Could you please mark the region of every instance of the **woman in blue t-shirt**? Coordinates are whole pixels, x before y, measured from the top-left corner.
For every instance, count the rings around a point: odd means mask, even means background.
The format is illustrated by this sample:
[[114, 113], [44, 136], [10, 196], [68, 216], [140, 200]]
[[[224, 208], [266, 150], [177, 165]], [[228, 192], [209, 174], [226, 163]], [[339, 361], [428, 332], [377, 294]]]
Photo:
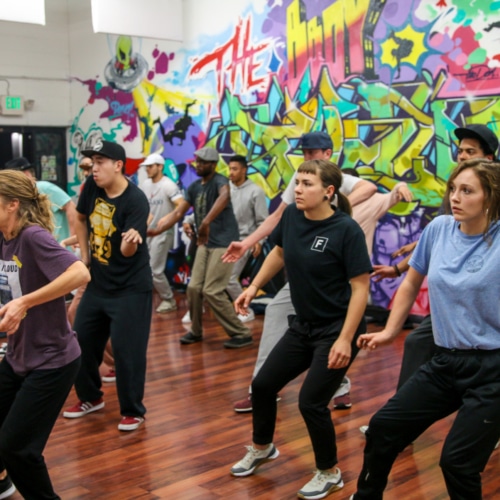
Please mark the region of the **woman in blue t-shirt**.
[[424, 230], [410, 261], [408, 274], [398, 291], [385, 329], [379, 333], [361, 335], [358, 342], [362, 348], [371, 349], [389, 343], [398, 335], [426, 274], [428, 278], [432, 322], [436, 352], [431, 360], [422, 366], [372, 418], [367, 433], [363, 468], [359, 477], [354, 499], [381, 500], [393, 464], [398, 454], [436, 421], [458, 411], [444, 444], [440, 462], [449, 496], [453, 499], [480, 500], [482, 496], [480, 476], [500, 435], [500, 318], [498, 304], [500, 293], [500, 164], [481, 159], [461, 162], [449, 177], [445, 199], [449, 213], [433, 220]]
[[35, 183], [21, 172], [5, 169], [0, 174], [0, 330], [8, 336], [7, 352], [0, 365], [0, 498], [8, 498], [15, 490], [13, 482], [24, 499], [59, 499], [53, 489], [42, 453], [58, 415], [76, 377], [80, 364], [80, 349], [75, 333], [70, 327], [67, 319], [64, 295], [89, 281], [90, 275], [84, 264], [70, 252], [59, 245], [52, 235], [53, 226], [50, 203], [46, 195], [40, 194]]
[[[337, 455], [334, 429], [328, 404], [357, 353], [356, 337], [365, 330], [363, 315], [367, 303], [371, 265], [363, 233], [358, 224], [351, 219], [349, 201], [339, 191], [342, 181], [341, 170], [334, 164], [325, 160], [311, 160], [303, 163], [298, 170], [295, 191], [296, 203], [288, 206], [272, 235], [276, 245], [268, 256], [251, 284], [235, 302], [237, 313], [244, 313], [257, 291], [285, 265], [290, 284], [291, 298], [297, 315], [289, 317], [289, 329], [270, 354], [252, 384], [253, 422], [253, 442], [244, 458], [232, 467], [231, 474], [235, 476], [248, 476], [263, 463], [276, 458], [279, 453], [273, 443], [276, 417], [276, 395], [287, 383], [309, 369], [299, 394], [299, 407], [308, 429], [314, 451], [317, 470], [313, 478], [297, 493], [300, 498], [322, 498], [343, 486], [340, 470], [336, 467]], [[331, 204], [336, 195], [339, 209]]]

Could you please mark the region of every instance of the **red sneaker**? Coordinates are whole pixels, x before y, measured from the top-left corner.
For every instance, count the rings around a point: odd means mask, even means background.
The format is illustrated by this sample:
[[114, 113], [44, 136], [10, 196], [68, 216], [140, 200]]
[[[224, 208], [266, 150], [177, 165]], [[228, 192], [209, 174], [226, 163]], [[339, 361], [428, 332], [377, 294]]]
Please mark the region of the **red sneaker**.
[[112, 383], [116, 382], [116, 374], [115, 370], [111, 369], [110, 369], [108, 373], [102, 377], [102, 381], [108, 383]]
[[135, 430], [143, 423], [145, 419], [142, 417], [136, 417], [126, 416], [121, 419], [121, 420], [118, 426], [118, 429], [122, 431], [131, 431]]
[[63, 412], [63, 417], [68, 418], [79, 418], [84, 416], [89, 413], [100, 410], [100, 409], [104, 408], [105, 404], [102, 398], [91, 402], [86, 402], [80, 401], [76, 404], [67, 410]]
[[250, 394], [243, 400], [239, 401], [234, 404], [234, 411], [240, 413], [252, 412], [253, 408], [252, 405], [252, 401], [251, 394]]

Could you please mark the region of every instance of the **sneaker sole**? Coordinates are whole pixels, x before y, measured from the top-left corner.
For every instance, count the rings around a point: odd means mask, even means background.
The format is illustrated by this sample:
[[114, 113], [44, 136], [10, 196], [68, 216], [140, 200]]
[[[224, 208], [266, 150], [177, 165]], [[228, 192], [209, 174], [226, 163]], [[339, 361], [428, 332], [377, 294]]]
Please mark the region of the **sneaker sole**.
[[132, 431], [138, 429], [144, 422], [144, 420], [143, 419], [140, 423], [134, 424], [130, 424], [126, 425], [122, 424], [118, 424], [118, 429], [121, 431]]
[[304, 500], [319, 500], [324, 498], [330, 494], [343, 488], [345, 486], [341, 478], [340, 482], [333, 485], [326, 492], [318, 493], [320, 494], [310, 495], [304, 494], [299, 491], [297, 494], [298, 498], [300, 498]]
[[180, 343], [183, 345], [189, 345], [197, 343], [202, 341], [202, 338], [198, 338], [200, 339], [189, 340], [185, 339], [180, 339]]
[[350, 404], [345, 404], [335, 405], [334, 403], [333, 408], [339, 410], [350, 409], [352, 407], [352, 403], [348, 403]]
[[63, 417], [66, 418], [79, 418], [84, 416], [88, 414], [99, 410], [105, 407], [105, 403], [103, 402], [99, 404], [92, 407], [91, 409], [84, 411], [76, 413], [72, 412], [66, 412], [68, 411], [63, 412]]
[[111, 383], [116, 382], [116, 377], [102, 377], [102, 381], [106, 383]]
[[253, 407], [247, 408], [238, 408], [234, 407], [234, 411], [238, 413], [249, 413], [253, 411]]
[[233, 470], [230, 471], [231, 475], [235, 476], [236, 477], [245, 477], [251, 475], [262, 465], [266, 463], [274, 460], [278, 457], [280, 453], [278, 449], [276, 447], [275, 450], [273, 454], [265, 459], [264, 459], [257, 464], [257, 465], [252, 468], [245, 471], [239, 472], [233, 472]]
[[237, 344], [239, 345], [231, 344], [227, 343], [227, 342], [223, 344], [225, 349], [237, 349], [247, 347], [253, 345], [253, 340], [242, 344]]
[[12, 484], [10, 488], [0, 494], [0, 500], [3, 499], [5, 499], [13, 495], [16, 491], [14, 484]]

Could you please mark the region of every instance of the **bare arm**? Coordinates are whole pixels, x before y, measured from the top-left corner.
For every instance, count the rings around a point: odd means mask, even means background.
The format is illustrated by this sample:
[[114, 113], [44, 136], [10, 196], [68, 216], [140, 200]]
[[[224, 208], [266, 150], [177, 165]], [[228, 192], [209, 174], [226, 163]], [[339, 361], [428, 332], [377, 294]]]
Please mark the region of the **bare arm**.
[[75, 233], [77, 237], [80, 249], [82, 262], [87, 266], [90, 264], [89, 241], [87, 226], [87, 217], [83, 214], [77, 212], [75, 222]]
[[9, 336], [18, 330], [20, 322], [24, 319], [29, 308], [48, 302], [64, 295], [84, 284], [90, 281], [90, 273], [84, 264], [80, 261], [76, 261], [55, 279], [46, 285], [28, 294], [24, 295], [9, 302], [0, 309], [0, 331], [5, 331]]
[[425, 276], [417, 272], [414, 268], [410, 267], [407, 276], [400, 286], [395, 296], [394, 303], [385, 328], [381, 332], [360, 335], [357, 342], [359, 347], [365, 349], [375, 349], [378, 345], [382, 345], [391, 343], [401, 331], [402, 327], [417, 296]]
[[376, 185], [368, 181], [362, 179], [354, 185], [352, 192], [348, 196], [351, 206], [355, 206], [371, 197], [377, 190]]
[[203, 245], [208, 242], [209, 234], [209, 227], [210, 223], [214, 221], [219, 214], [226, 208], [230, 200], [230, 190], [229, 185], [224, 185], [220, 187], [218, 196], [211, 208], [202, 221], [197, 229], [198, 237], [197, 245]]
[[71, 200], [70, 199], [62, 208], [63, 209], [66, 215], [68, 222], [70, 233], [71, 235], [76, 234], [76, 226], [77, 214], [76, 207], [75, 203]]
[[179, 199], [179, 202], [174, 210], [160, 219], [155, 229], [148, 229], [147, 236], [154, 236], [158, 235], [174, 226], [177, 222], [181, 220], [190, 207], [190, 204], [184, 199]]
[[352, 354], [351, 344], [355, 333], [363, 317], [368, 300], [369, 293], [370, 279], [369, 273], [365, 273], [355, 277], [350, 280], [351, 288], [351, 295], [345, 320], [342, 329], [338, 338], [333, 344], [329, 354], [328, 365], [329, 369], [338, 369], [347, 366], [350, 361]]
[[245, 252], [261, 240], [268, 236], [278, 224], [284, 211], [288, 204], [281, 202], [277, 209], [265, 219], [259, 227], [255, 231], [240, 242], [232, 242], [222, 257], [223, 262], [235, 262], [242, 257]]
[[283, 249], [276, 245], [264, 261], [258, 273], [244, 292], [236, 299], [234, 304], [236, 312], [239, 314], [245, 314], [250, 303], [257, 293], [259, 289], [272, 279], [284, 265]]
[[374, 271], [371, 276], [375, 279], [375, 282], [378, 282], [385, 278], [396, 278], [409, 269], [409, 263], [412, 254], [410, 253], [401, 261], [399, 263], [392, 266], [378, 265], [373, 266]]

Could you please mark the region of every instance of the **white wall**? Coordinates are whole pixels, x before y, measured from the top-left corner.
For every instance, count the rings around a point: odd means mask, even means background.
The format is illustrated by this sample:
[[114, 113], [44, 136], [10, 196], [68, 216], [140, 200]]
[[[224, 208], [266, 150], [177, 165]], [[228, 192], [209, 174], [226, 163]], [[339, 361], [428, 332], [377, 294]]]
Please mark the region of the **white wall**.
[[[0, 78], [10, 81], [10, 95], [21, 95], [26, 99], [34, 99], [35, 103], [32, 111], [26, 111], [23, 117], [0, 116], [0, 125], [67, 126], [71, 122], [69, 72], [68, 17], [68, 0], [46, 0], [46, 25], [42, 26], [23, 23], [0, 22]], [[3, 80], [0, 84], [0, 94], [7, 94], [7, 85]]]

